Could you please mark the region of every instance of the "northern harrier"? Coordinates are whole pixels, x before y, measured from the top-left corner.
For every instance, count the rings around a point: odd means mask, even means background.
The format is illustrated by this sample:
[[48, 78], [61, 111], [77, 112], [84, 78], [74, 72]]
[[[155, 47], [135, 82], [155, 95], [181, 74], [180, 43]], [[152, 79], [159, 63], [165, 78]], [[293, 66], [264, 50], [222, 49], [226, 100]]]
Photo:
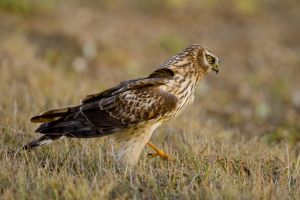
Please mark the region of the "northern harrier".
[[33, 141], [25, 146], [24, 149], [30, 150], [42, 145], [48, 144], [63, 137], [80, 138], [91, 138], [112, 135], [116, 142], [120, 147], [117, 153], [117, 157], [123, 164], [134, 165], [138, 160], [140, 153], [146, 144], [155, 150], [156, 154], [165, 159], [169, 159], [168, 155], [148, 142], [154, 130], [162, 124], [179, 115], [187, 105], [193, 101], [195, 86], [205, 75], [213, 70], [217, 73], [219, 69], [219, 59], [208, 50], [200, 45], [194, 44], [189, 46], [181, 52], [177, 54], [147, 77], [122, 82], [116, 86], [99, 93], [85, 96], [79, 105], [72, 106], [46, 111], [37, 116], [34, 116], [30, 121], [34, 123], [42, 123], [35, 131], [43, 135], [38, 139]]

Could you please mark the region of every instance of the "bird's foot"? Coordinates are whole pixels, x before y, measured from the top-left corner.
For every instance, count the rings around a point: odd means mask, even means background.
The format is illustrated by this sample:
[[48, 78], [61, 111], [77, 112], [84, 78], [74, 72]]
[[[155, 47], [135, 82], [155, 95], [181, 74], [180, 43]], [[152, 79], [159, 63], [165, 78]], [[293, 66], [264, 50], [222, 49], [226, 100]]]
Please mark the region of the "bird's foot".
[[163, 151], [159, 149], [154, 145], [152, 143], [148, 142], [148, 144], [147, 142], [148, 146], [155, 150], [155, 151], [157, 153], [153, 154], [152, 153], [148, 154], [149, 156], [154, 157], [160, 156], [162, 159], [167, 160], [171, 160], [171, 158], [168, 154]]

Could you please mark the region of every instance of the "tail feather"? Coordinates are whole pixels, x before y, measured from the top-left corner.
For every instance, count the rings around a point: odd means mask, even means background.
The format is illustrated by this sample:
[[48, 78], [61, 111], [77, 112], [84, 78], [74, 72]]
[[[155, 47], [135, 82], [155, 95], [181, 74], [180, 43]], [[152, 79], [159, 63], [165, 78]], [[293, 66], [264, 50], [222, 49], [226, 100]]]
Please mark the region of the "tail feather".
[[34, 131], [44, 135], [38, 139], [31, 142], [23, 147], [24, 150], [31, 150], [43, 145], [49, 144], [63, 136], [77, 138], [83, 138], [100, 137], [105, 135], [103, 131], [105, 131], [105, 127], [100, 131], [89, 121], [83, 113], [79, 111], [80, 106], [72, 106], [68, 107], [46, 111], [38, 115], [33, 117], [30, 121], [34, 123], [43, 123]]
[[62, 108], [50, 110], [44, 112], [39, 115], [35, 116], [30, 119], [30, 122], [35, 123], [43, 123], [55, 121], [64, 117], [78, 110], [78, 106], [71, 106], [63, 108]]
[[40, 139], [35, 140], [24, 146], [23, 145], [23, 149], [29, 151], [34, 149], [40, 146], [52, 143], [53, 141], [57, 140], [63, 136], [60, 135], [45, 135], [39, 138]]
[[86, 131], [91, 131], [95, 129], [96, 128], [92, 127], [90, 123], [85, 121], [81, 121], [77, 120], [79, 121], [57, 121], [46, 123], [43, 124], [38, 127], [35, 132], [52, 135], [59, 135], [71, 133], [76, 133]]

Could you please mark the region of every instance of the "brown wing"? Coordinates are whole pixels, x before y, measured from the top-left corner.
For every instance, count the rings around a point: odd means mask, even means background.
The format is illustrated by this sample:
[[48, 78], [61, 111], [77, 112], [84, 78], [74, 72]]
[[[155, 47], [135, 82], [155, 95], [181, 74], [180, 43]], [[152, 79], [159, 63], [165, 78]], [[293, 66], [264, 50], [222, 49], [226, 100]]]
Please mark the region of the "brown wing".
[[[170, 77], [168, 76], [163, 77], [159, 71], [165, 74], [167, 70], [157, 70], [153, 75], [147, 78], [139, 79], [123, 82], [117, 86], [95, 95], [90, 95], [82, 100], [82, 104], [71, 109], [67, 109], [68, 112], [61, 112], [61, 110], [54, 112], [49, 111], [45, 113], [46, 124], [45, 122], [35, 131], [49, 135], [63, 135], [71, 137], [97, 137], [118, 132], [137, 125], [146, 121], [157, 118], [162, 117], [176, 107], [177, 98], [171, 94], [161, 89], [161, 86], [168, 83]], [[37, 117], [36, 116], [37, 122], [42, 121], [44, 115], [41, 115]], [[53, 121], [47, 122], [50, 117], [55, 117]], [[54, 116], [48, 116], [53, 113]]]
[[102, 92], [93, 94], [90, 94], [84, 97], [81, 101], [82, 103], [86, 103], [98, 100], [104, 97], [106, 97], [128, 90], [136, 89], [148, 86], [155, 86], [165, 84], [167, 80], [172, 78], [174, 76], [174, 72], [172, 70], [165, 68], [160, 68], [153, 72], [149, 77], [145, 78], [140, 78], [121, 82], [120, 84], [112, 88], [106, 90]]
[[112, 92], [104, 97], [99, 98], [100, 95], [96, 97], [94, 102], [90, 98], [87, 104], [83, 104], [80, 110], [87, 120], [91, 122], [101, 132], [106, 133], [111, 133], [121, 131], [130, 127], [135, 126], [146, 121], [157, 118], [162, 117], [176, 107], [177, 99], [176, 97], [161, 89], [160, 88], [161, 85], [165, 84], [165, 80], [154, 78], [139, 80], [131, 83]]

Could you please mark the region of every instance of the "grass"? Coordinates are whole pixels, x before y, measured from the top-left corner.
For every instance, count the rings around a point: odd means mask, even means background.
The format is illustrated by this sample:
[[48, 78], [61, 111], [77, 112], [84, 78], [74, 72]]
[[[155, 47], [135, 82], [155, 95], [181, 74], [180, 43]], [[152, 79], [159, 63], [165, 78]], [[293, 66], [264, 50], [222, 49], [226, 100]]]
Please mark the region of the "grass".
[[[18, 1], [2, 1], [0, 5], [1, 9], [0, 34], [0, 95], [0, 199], [270, 199], [300, 199], [300, 134], [299, 123], [300, 119], [299, 104], [299, 57], [296, 50], [300, 47], [298, 36], [293, 31], [298, 24], [299, 13], [292, 1], [287, 1], [281, 7], [281, 1], [254, 3], [248, 8], [249, 1], [233, 6], [219, 5], [212, 1], [207, 8], [194, 1], [192, 8], [178, 1], [166, 1], [164, 10], [152, 14], [148, 11], [142, 14], [147, 7], [147, 0], [132, 7], [124, 5], [114, 8], [111, 2], [104, 6], [95, 2], [78, 4], [67, 1], [54, 6], [42, 15], [26, 9], [26, 17], [17, 13]], [[103, 90], [125, 79], [145, 76], [183, 47], [192, 42], [204, 43], [221, 58], [221, 70], [219, 75], [210, 75], [202, 81], [196, 91], [195, 103], [185, 111], [181, 117], [158, 129], [151, 139], [153, 143], [159, 146], [173, 157], [173, 161], [168, 162], [146, 156], [152, 151], [146, 146], [135, 169], [123, 169], [116, 165], [113, 146], [108, 138], [101, 138], [90, 140], [63, 140], [31, 152], [22, 152], [18, 155], [9, 152], [17, 149], [37, 136], [34, 132], [36, 126], [28, 122], [29, 118], [45, 109], [78, 103], [80, 98], [88, 94]], [[280, 19], [283, 14], [290, 21], [291, 31], [284, 29], [286, 22]], [[156, 9], [159, 4], [150, 2], [150, 10]], [[40, 10], [37, 3], [33, 9]]]
[[[121, 199], [125, 197], [132, 198], [197, 198], [201, 199], [260, 198], [268, 199], [292, 197], [299, 197], [299, 176], [300, 160], [294, 149], [286, 145], [281, 145], [270, 147], [254, 139], [232, 142], [232, 138], [228, 141], [221, 139], [213, 139], [206, 133], [199, 135], [192, 130], [188, 130], [193, 137], [178, 133], [168, 139], [163, 139], [169, 135], [161, 131], [160, 137], [152, 139], [158, 143], [164, 142], [160, 145], [173, 156], [174, 160], [169, 162], [148, 158], [145, 150], [136, 168], [132, 170], [119, 169], [114, 160], [109, 143], [101, 140], [95, 141], [62, 141], [58, 143], [31, 153], [23, 153], [19, 156], [5, 154], [1, 154], [1, 192], [4, 199], [14, 198], [19, 199], [46, 199], [87, 199], [112, 198]], [[15, 139], [11, 137], [8, 141]]]

